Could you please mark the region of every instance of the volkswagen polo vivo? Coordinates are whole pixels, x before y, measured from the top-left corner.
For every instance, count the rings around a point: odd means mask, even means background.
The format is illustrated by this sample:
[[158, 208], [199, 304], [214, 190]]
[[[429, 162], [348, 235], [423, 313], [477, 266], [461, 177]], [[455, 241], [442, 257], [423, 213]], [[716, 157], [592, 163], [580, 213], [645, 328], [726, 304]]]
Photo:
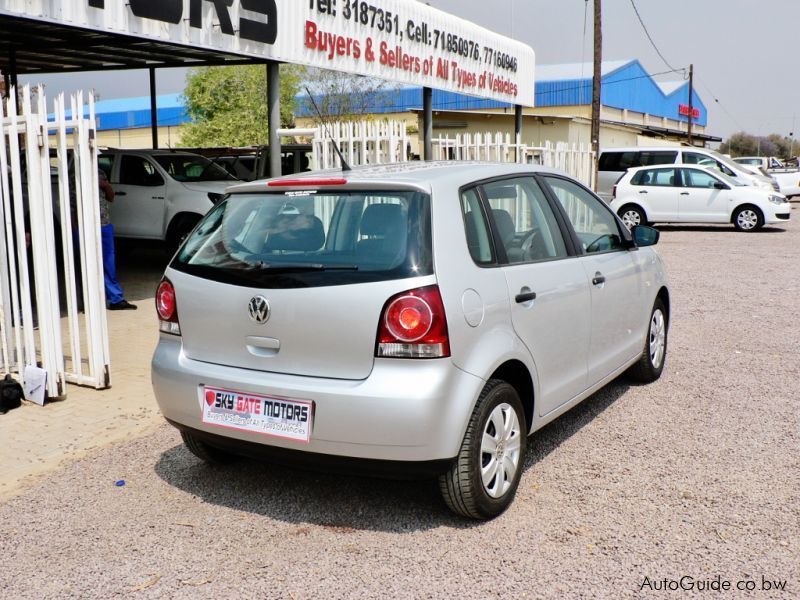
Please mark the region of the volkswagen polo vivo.
[[452, 163], [418, 163], [309, 174], [235, 186], [189, 236], [167, 269], [156, 298], [161, 334], [152, 362], [153, 387], [164, 417], [179, 429], [188, 449], [206, 462], [220, 462], [238, 454], [296, 461], [324, 469], [329, 463], [380, 475], [437, 475], [445, 502], [456, 513], [476, 519], [491, 518], [509, 507], [521, 478], [527, 437], [627, 370], [636, 379], [652, 382], [661, 375], [666, 356], [670, 301], [664, 267], [653, 247], [659, 232], [641, 225], [629, 231], [606, 205], [582, 185], [560, 173], [532, 166]]

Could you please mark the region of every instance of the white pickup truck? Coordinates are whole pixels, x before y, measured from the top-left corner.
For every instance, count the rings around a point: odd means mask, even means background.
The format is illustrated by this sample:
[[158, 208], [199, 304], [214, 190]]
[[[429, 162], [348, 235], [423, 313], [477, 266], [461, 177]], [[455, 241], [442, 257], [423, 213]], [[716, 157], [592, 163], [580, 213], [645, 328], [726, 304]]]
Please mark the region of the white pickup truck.
[[800, 196], [800, 169], [788, 167], [777, 157], [759, 157], [749, 156], [733, 158], [734, 161], [746, 167], [757, 169], [767, 174], [775, 179], [778, 183], [781, 193], [788, 197], [796, 196]]
[[199, 221], [222, 197], [226, 188], [238, 180], [221, 167], [204, 157], [195, 154], [165, 150], [124, 150], [115, 149], [101, 151], [98, 161], [99, 167], [103, 169], [116, 194], [115, 200], [109, 208], [116, 238], [162, 240], [175, 249]]

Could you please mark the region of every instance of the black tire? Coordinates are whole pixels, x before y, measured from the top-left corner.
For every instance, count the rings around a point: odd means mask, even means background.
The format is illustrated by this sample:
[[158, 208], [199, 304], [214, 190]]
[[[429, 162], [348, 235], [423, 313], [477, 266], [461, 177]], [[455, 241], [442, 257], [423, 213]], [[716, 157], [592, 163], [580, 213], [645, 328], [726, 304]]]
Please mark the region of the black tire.
[[168, 229], [167, 240], [167, 244], [170, 252], [174, 253], [180, 246], [201, 219], [200, 215], [184, 214], [174, 218]]
[[[631, 378], [639, 382], [648, 383], [655, 381], [660, 378], [666, 361], [669, 319], [664, 303], [661, 298], [657, 298], [652, 309], [648, 323], [643, 351], [637, 363], [629, 369], [628, 374]], [[657, 348], [653, 346], [659, 342], [658, 321], [663, 331], [663, 349], [659, 356]]]
[[209, 445], [204, 442], [199, 440], [188, 432], [181, 431], [180, 434], [187, 449], [198, 458], [209, 464], [220, 465], [227, 464], [236, 461], [239, 457], [226, 451]]
[[744, 205], [737, 208], [734, 212], [732, 218], [733, 225], [738, 231], [749, 232], [755, 231], [764, 226], [764, 217], [762, 211], [754, 205]]
[[617, 214], [629, 230], [631, 229], [636, 225], [646, 225], [648, 224], [645, 212], [639, 205], [629, 204], [620, 208]]
[[[516, 389], [503, 380], [491, 379], [484, 387], [473, 411], [457, 457], [448, 471], [439, 476], [440, 491], [447, 506], [456, 514], [470, 518], [484, 520], [493, 518], [505, 511], [513, 500], [522, 474], [527, 438], [527, 424], [524, 411]], [[496, 408], [503, 412], [503, 405], [511, 408], [516, 416], [516, 421], [519, 427], [518, 432], [510, 437], [508, 446], [498, 444], [499, 460], [498, 455], [482, 451], [482, 442], [485, 430], [494, 430], [490, 420]], [[505, 489], [498, 497], [492, 497], [483, 482], [481, 472], [483, 465], [493, 460], [504, 465], [507, 457], [512, 463], [516, 457], [516, 466], [512, 479], [507, 479], [505, 469], [502, 475], [498, 472], [490, 482]], [[518, 447], [505, 455], [506, 449], [515, 447], [518, 439]], [[511, 414], [506, 411], [505, 415], [511, 420]]]

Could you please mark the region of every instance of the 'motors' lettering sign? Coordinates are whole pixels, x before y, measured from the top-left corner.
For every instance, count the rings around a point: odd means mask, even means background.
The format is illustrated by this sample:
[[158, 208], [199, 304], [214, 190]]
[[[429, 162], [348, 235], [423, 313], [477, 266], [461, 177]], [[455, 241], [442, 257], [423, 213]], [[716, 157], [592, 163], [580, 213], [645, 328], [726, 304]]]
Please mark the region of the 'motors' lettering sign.
[[[172, 24], [177, 24], [187, 17], [190, 26], [199, 29], [203, 28], [202, 15], [204, 2], [211, 2], [216, 12], [221, 32], [232, 36], [237, 35], [242, 38], [268, 44], [274, 44], [277, 37], [277, 6], [275, 0], [239, 0], [241, 8], [257, 15], [263, 15], [263, 20], [243, 16], [239, 18], [238, 28], [235, 28], [230, 15], [230, 10], [235, 0], [189, 0], [188, 17], [184, 15], [184, 0], [129, 0], [130, 9], [134, 16], [150, 19]], [[105, 9], [105, 0], [88, 0], [89, 7]]]

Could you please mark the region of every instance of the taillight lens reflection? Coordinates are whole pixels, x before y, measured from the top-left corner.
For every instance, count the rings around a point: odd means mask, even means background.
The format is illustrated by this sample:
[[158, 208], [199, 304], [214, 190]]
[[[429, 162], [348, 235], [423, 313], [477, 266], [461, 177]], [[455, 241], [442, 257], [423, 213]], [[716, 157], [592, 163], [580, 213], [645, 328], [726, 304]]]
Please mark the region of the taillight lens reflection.
[[382, 312], [375, 356], [397, 358], [437, 358], [450, 356], [449, 339], [445, 313], [438, 286], [434, 285], [407, 291], [392, 297], [387, 301]]
[[157, 289], [156, 298], [156, 306], [160, 324], [160, 331], [174, 335], [180, 335], [181, 333], [178, 319], [176, 299], [174, 287], [168, 279], [164, 278], [160, 283]]

